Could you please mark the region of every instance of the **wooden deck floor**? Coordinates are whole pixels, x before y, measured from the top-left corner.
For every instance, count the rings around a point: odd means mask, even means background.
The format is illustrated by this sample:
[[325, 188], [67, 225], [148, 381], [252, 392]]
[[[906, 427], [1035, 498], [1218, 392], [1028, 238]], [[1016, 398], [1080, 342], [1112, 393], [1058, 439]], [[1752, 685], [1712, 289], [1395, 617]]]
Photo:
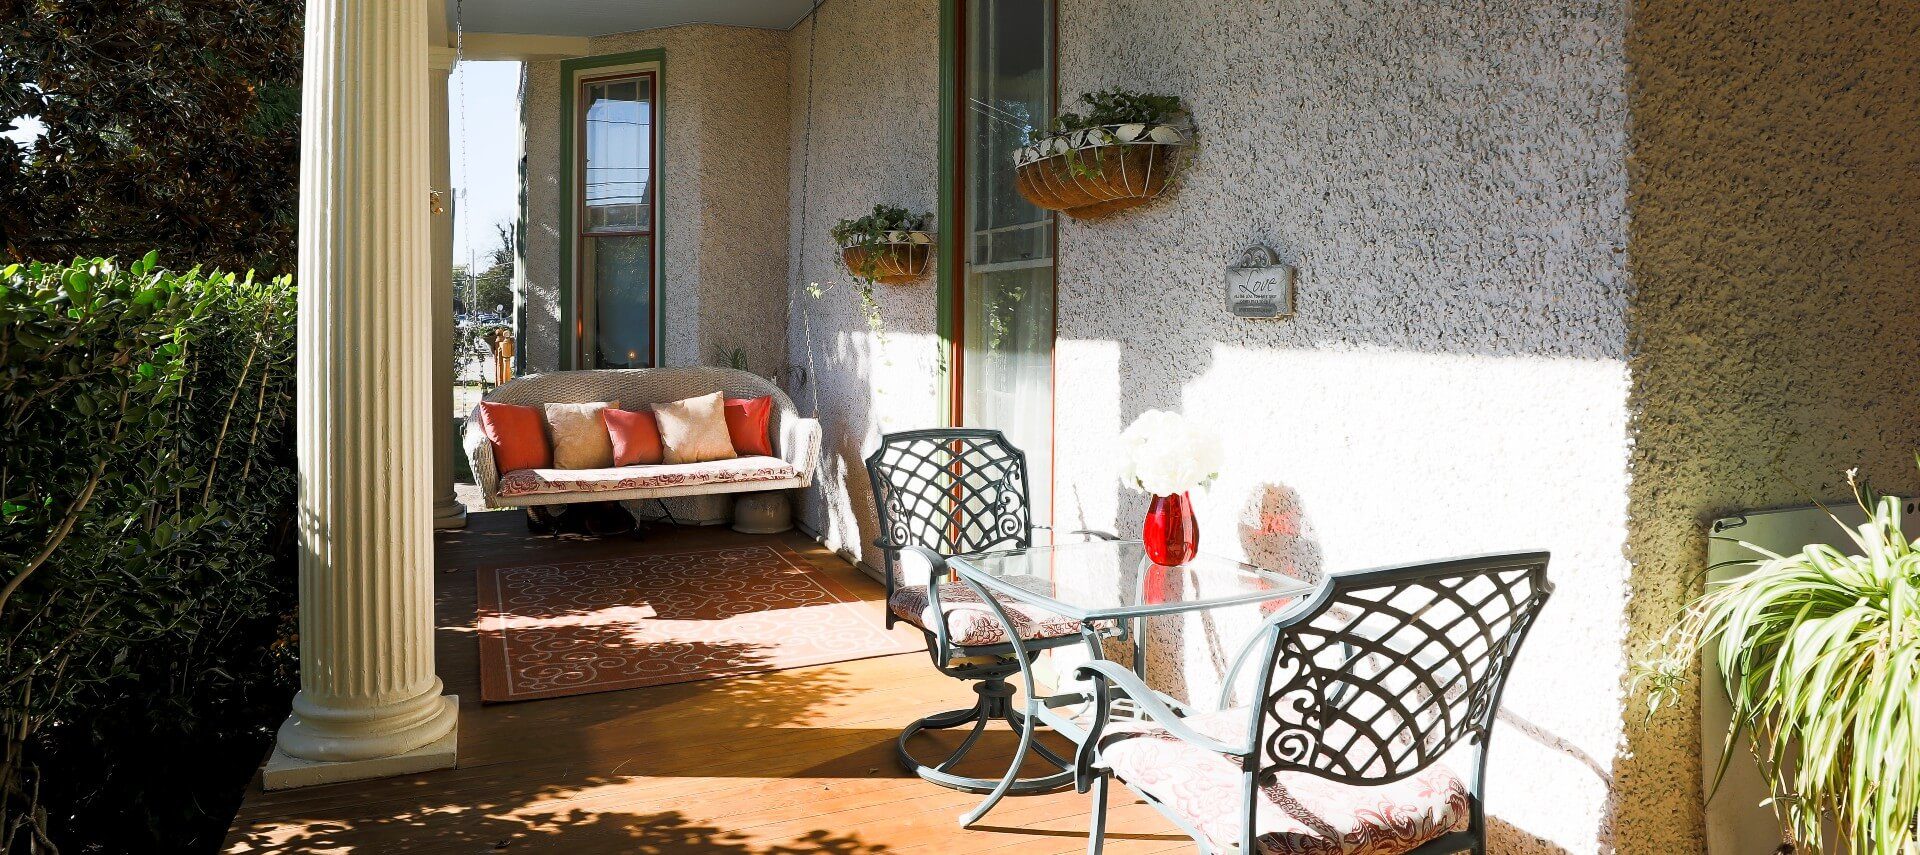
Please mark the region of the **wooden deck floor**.
[[[662, 534], [653, 543], [566, 541], [528, 537], [516, 513], [475, 514], [467, 531], [441, 535], [437, 564], [438, 668], [449, 690], [461, 696], [459, 768], [405, 777], [269, 793], [252, 784], [226, 842], [230, 853], [690, 853], [867, 855], [892, 852], [1048, 853], [1084, 851], [1089, 798], [1072, 792], [1009, 798], [972, 831], [959, 828], [955, 819], [979, 797], [949, 791], [904, 774], [894, 762], [892, 742], [903, 725], [924, 714], [971, 704], [971, 689], [934, 672], [923, 654], [892, 656], [736, 678], [508, 704], [478, 703], [474, 568], [604, 556], [626, 550], [709, 546], [753, 539], [712, 528]], [[1169, 823], [1116, 787], [1107, 852], [1124, 853], [1191, 851], [1192, 845]], [[779, 538], [879, 609], [882, 587], [836, 556], [797, 534]], [[991, 759], [964, 773], [991, 774]], [[993, 747], [1011, 753], [1009, 739]]]

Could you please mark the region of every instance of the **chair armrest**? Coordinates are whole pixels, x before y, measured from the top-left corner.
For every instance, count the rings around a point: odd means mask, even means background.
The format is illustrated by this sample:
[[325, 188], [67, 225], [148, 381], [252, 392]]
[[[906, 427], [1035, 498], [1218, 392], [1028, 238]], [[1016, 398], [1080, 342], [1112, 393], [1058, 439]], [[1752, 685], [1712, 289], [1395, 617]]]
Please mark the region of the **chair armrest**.
[[944, 663], [951, 658], [946, 616], [940, 597], [940, 580], [950, 573], [945, 557], [923, 546], [911, 545], [899, 548], [900, 557], [895, 561], [900, 565], [904, 576], [906, 556], [913, 555], [926, 562], [929, 567], [925, 581], [928, 598], [928, 609], [934, 618], [928, 622], [923, 614], [923, 621], [932, 625], [925, 628], [936, 636], [939, 661]]
[[1251, 747], [1231, 746], [1196, 732], [1132, 671], [1114, 662], [1096, 659], [1075, 668], [1075, 678], [1094, 678], [1097, 697], [1096, 718], [1088, 734], [1087, 744], [1096, 745], [1107, 722], [1110, 696], [1108, 686], [1121, 689], [1137, 709], [1176, 738], [1214, 752], [1244, 758], [1253, 754]]
[[491, 446], [481, 425], [481, 408], [476, 406], [464, 425], [462, 442], [476, 483], [479, 487], [487, 504], [491, 507], [496, 496], [499, 475], [493, 456]]
[[818, 419], [792, 417], [781, 419], [779, 457], [793, 467], [805, 483], [811, 484], [817, 466], [822, 439], [822, 428]]

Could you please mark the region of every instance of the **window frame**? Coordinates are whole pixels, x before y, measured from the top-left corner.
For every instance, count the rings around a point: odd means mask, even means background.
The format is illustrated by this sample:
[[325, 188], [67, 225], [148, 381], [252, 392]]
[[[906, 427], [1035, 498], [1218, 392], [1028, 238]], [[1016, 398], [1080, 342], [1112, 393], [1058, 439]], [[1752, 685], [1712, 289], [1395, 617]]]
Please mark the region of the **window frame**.
[[[650, 297], [649, 303], [650, 347], [643, 364], [657, 368], [662, 362], [666, 307], [664, 303], [662, 245], [665, 229], [662, 220], [666, 167], [663, 154], [665, 56], [661, 50], [648, 50], [562, 61], [561, 66], [562, 109], [560, 119], [562, 165], [559, 171], [560, 240], [558, 261], [560, 316], [559, 369], [570, 370], [595, 367], [588, 346], [588, 325], [595, 320], [595, 294], [588, 293], [586, 241], [591, 238], [649, 235]], [[589, 85], [640, 77], [651, 79], [650, 186], [652, 196], [648, 230], [586, 231], [586, 169], [585, 99]]]

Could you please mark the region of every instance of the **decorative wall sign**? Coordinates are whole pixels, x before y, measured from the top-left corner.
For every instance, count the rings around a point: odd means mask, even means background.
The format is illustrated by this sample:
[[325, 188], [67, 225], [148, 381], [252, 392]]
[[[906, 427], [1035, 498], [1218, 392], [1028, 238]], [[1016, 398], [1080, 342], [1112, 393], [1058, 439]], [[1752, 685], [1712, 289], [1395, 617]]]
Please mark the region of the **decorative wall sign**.
[[1295, 269], [1281, 263], [1272, 249], [1264, 246], [1256, 246], [1246, 250], [1236, 265], [1228, 267], [1225, 276], [1227, 309], [1234, 317], [1267, 319], [1291, 317], [1294, 313]]

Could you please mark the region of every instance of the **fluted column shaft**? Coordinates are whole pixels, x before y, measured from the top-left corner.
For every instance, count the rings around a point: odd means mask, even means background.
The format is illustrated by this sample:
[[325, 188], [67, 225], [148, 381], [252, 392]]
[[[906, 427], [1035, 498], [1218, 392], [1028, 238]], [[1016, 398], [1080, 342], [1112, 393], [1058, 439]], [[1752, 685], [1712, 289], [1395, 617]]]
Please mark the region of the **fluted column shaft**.
[[448, 82], [455, 58], [451, 49], [433, 48], [429, 79], [429, 109], [433, 188], [441, 193], [441, 211], [432, 218], [433, 348], [433, 480], [435, 495], [433, 518], [434, 528], [460, 528], [466, 524], [466, 510], [456, 497], [454, 485], [455, 438], [452, 423], [455, 370], [455, 334], [453, 265], [457, 204], [451, 182], [449, 101]]
[[295, 759], [349, 763], [395, 757], [446, 739], [456, 726], [456, 709], [434, 672], [432, 602], [432, 416], [443, 414], [433, 390], [427, 0], [308, 0], [305, 41], [300, 213], [297, 448], [299, 468], [301, 689], [279, 734], [278, 751]]

